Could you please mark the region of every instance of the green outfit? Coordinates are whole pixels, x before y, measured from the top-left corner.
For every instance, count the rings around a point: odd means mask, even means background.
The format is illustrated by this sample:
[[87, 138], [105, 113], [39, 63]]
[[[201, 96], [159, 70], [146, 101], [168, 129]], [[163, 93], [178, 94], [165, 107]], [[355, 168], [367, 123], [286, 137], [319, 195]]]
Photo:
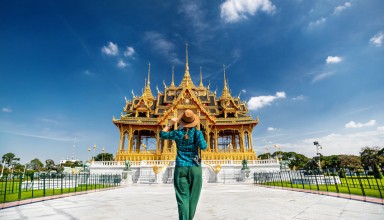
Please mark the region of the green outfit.
[[182, 167], [176, 166], [174, 174], [174, 185], [178, 206], [179, 220], [192, 220], [195, 214], [196, 209], [198, 202], [202, 186], [202, 169], [200, 166]]
[[[174, 185], [178, 207], [179, 220], [192, 220], [195, 214], [202, 186], [202, 170], [201, 165], [196, 163], [194, 159], [198, 154], [198, 149], [206, 150], [207, 144], [201, 131], [192, 128], [188, 129], [183, 128], [181, 129], [168, 132], [160, 131], [160, 138], [171, 140], [175, 140], [177, 148], [176, 164], [174, 174]], [[189, 137], [186, 140], [185, 136]]]

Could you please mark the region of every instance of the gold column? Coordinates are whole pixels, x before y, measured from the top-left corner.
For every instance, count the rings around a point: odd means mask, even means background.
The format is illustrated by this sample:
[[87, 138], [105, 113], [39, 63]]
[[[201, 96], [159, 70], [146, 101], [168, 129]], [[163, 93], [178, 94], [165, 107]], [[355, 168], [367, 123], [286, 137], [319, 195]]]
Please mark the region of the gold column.
[[207, 150], [210, 151], [210, 132], [208, 126], [207, 129], [205, 133], [207, 145], [207, 147], [208, 145]]
[[250, 140], [249, 143], [249, 150], [252, 151], [253, 149], [253, 143], [252, 130], [251, 130], [248, 135]]
[[125, 133], [126, 132], [122, 131], [122, 128], [119, 129], [121, 129], [120, 134], [120, 140], [119, 147], [119, 151], [124, 151], [124, 145], [125, 137]]
[[137, 137], [136, 146], [136, 152], [140, 153], [141, 138], [140, 131], [139, 129], [138, 132], [136, 139]]
[[133, 152], [133, 130], [131, 124], [129, 127], [129, 131], [128, 136], [129, 134], [128, 138], [129, 142], [128, 140], [128, 149], [127, 149], [129, 153]]
[[244, 152], [244, 132], [243, 127], [240, 131], [239, 137], [240, 151], [240, 152]]
[[215, 126], [214, 133], [214, 138], [215, 148], [215, 152], [218, 152], [218, 132], [216, 127]]
[[155, 135], [156, 137], [156, 154], [159, 154], [160, 153], [160, 149], [161, 145], [160, 145], [159, 130], [159, 126], [157, 126]]
[[234, 153], [237, 149], [236, 142], [236, 136], [235, 131], [233, 131], [232, 136], [232, 144], [231, 142], [232, 146], [232, 149], [231, 149]]

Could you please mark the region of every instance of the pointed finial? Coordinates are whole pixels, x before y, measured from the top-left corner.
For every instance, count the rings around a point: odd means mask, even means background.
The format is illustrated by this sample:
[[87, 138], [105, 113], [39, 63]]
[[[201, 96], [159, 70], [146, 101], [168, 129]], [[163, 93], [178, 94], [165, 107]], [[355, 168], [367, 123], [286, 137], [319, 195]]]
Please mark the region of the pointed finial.
[[226, 69], [225, 65], [223, 65], [224, 75], [224, 89], [227, 88], [226, 74]]
[[159, 94], [160, 92], [160, 91], [158, 87], [158, 85], [156, 85], [156, 89]]
[[172, 67], [172, 79], [171, 86], [172, 86], [176, 85], [174, 83], [174, 64]]
[[148, 86], [150, 86], [150, 62], [148, 65]]
[[203, 87], [202, 78], [202, 68], [200, 65], [200, 82], [199, 86], [202, 87]]
[[186, 62], [185, 66], [186, 64], [185, 68], [186, 72], [188, 70], [189, 72], [188, 58], [188, 44], [186, 41]]

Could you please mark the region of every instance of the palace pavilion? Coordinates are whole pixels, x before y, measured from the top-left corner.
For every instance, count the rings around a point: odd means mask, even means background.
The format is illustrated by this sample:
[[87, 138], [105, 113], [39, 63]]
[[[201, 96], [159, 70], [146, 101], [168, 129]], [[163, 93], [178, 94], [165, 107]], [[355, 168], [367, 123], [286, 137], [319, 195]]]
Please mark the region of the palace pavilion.
[[[176, 146], [173, 140], [163, 140], [159, 138], [159, 133], [171, 118], [176, 117], [186, 109], [190, 109], [196, 114], [200, 116], [200, 124], [196, 127], [202, 131], [208, 144], [208, 149], [202, 152], [202, 159], [212, 161], [245, 160], [257, 160], [256, 154], [253, 148], [252, 133], [253, 129], [259, 122], [258, 118], [253, 119], [249, 113], [245, 102], [240, 100], [240, 97], [235, 97], [231, 95], [226, 77], [226, 71], [224, 66], [223, 89], [220, 97], [214, 92], [210, 91], [210, 86], [204, 86], [202, 79], [202, 72], [200, 67], [200, 81], [198, 85], [192, 81], [188, 63], [188, 47], [186, 47], [186, 56], [185, 69], [182, 81], [177, 87], [174, 81], [174, 70], [172, 67], [172, 80], [170, 85], [164, 84], [164, 91], [157, 90], [157, 94], [154, 96], [151, 89], [150, 78], [150, 64], [148, 67], [148, 76], [141, 96], [133, 96], [132, 100], [126, 100], [124, 108], [119, 119], [113, 117], [112, 121], [118, 128], [120, 135], [120, 140], [115, 161], [151, 161], [174, 160], [176, 155]], [[175, 130], [179, 126], [176, 123]]]

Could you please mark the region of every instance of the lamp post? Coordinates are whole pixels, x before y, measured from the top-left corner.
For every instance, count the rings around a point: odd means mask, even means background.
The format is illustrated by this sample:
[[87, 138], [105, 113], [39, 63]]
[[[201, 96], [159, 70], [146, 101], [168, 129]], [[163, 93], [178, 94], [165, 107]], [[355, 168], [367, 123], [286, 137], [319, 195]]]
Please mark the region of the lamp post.
[[102, 161], [104, 161], [104, 152], [105, 150], [103, 146], [102, 151]]
[[89, 161], [91, 161], [90, 152], [91, 150], [89, 146], [88, 151], [88, 155]]
[[95, 159], [95, 154], [96, 148], [96, 144], [94, 144], [93, 149], [94, 147], [93, 158], [93, 162]]
[[2, 163], [2, 169], [0, 177], [1, 179], [3, 176], [3, 175], [5, 164], [5, 160], [3, 160]]
[[316, 157], [319, 169], [321, 171], [320, 156], [321, 154], [319, 152], [320, 149], [321, 151], [322, 147], [319, 143], [318, 141], [314, 141], [313, 143], [316, 147], [316, 155], [317, 155]]
[[26, 163], [24, 168], [23, 177], [24, 178], [27, 167], [31, 164]]

